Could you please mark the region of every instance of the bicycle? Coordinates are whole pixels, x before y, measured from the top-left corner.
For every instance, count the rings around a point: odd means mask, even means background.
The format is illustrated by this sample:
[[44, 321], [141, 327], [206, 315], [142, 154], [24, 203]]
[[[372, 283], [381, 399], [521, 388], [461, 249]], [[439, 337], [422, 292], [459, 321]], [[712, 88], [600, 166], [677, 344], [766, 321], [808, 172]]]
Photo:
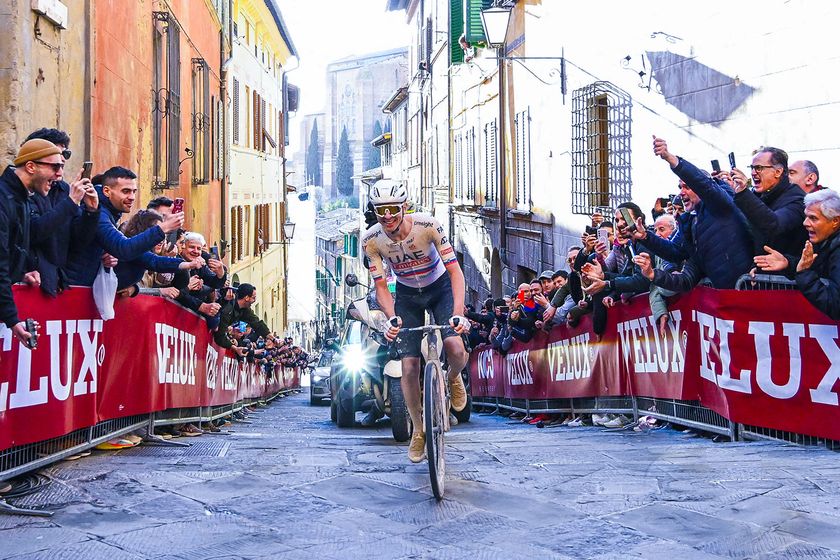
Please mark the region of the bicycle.
[[421, 346], [421, 353], [426, 363], [423, 373], [423, 420], [426, 437], [426, 452], [432, 491], [438, 501], [443, 499], [445, 484], [445, 459], [444, 434], [451, 428], [449, 419], [450, 401], [449, 388], [444, 375], [440, 359], [439, 340], [439, 332], [446, 329], [449, 325], [425, 325], [420, 327], [408, 328], [401, 328], [399, 333], [423, 332], [425, 347]]

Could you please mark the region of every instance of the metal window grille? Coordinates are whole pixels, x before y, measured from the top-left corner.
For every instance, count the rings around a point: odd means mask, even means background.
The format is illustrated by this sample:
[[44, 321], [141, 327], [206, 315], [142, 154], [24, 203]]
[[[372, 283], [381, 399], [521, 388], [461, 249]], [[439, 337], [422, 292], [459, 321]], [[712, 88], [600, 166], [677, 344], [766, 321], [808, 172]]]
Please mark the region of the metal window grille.
[[154, 84], [152, 110], [153, 136], [153, 159], [154, 179], [153, 188], [164, 188], [179, 185], [180, 129], [180, 29], [174, 18], [167, 12], [153, 12], [153, 80]]
[[203, 58], [192, 58], [192, 106], [193, 110], [191, 119], [193, 155], [192, 162], [192, 176], [195, 184], [205, 184], [209, 182], [210, 176], [210, 159], [211, 155], [210, 136], [211, 127], [210, 116], [211, 106], [209, 80], [209, 66]]
[[598, 206], [613, 208], [618, 204], [631, 199], [631, 119], [632, 100], [630, 95], [608, 82], [596, 82], [588, 86], [574, 91], [572, 98], [572, 177], [573, 213], [590, 214]]
[[240, 141], [240, 84], [238, 79], [234, 78], [233, 81], [233, 98], [232, 102], [233, 106], [232, 139], [233, 144], [238, 145]]
[[472, 127], [466, 134], [466, 182], [467, 198], [471, 204], [474, 204], [476, 196], [476, 167], [475, 156], [476, 152], [475, 145], [475, 127]]
[[531, 204], [531, 169], [530, 128], [531, 119], [530, 114], [530, 108], [520, 112], [515, 115], [515, 146], [516, 164], [515, 168], [516, 180], [516, 196], [517, 208], [524, 210], [530, 210]]
[[485, 205], [491, 206], [495, 206], [498, 201], [499, 195], [499, 185], [497, 151], [498, 146], [497, 129], [497, 122], [494, 118], [494, 120], [485, 124], [484, 129], [484, 170], [485, 182], [484, 195]]

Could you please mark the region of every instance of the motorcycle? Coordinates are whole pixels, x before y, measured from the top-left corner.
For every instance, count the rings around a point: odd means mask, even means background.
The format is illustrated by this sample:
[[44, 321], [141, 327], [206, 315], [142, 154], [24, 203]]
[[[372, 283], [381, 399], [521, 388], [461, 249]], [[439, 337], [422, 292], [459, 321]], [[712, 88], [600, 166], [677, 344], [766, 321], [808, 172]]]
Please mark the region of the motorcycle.
[[[342, 338], [340, 350], [334, 357], [330, 375], [331, 396], [331, 418], [340, 427], [352, 427], [355, 423], [355, 413], [359, 410], [367, 412], [374, 418], [381, 413], [390, 417], [394, 439], [399, 442], [409, 441], [412, 432], [410, 419], [401, 386], [402, 367], [399, 358], [392, 350], [384, 334], [387, 327], [387, 316], [378, 307], [374, 294], [369, 288], [369, 294], [350, 303], [346, 315], [348, 319]], [[348, 274], [345, 278], [345, 285], [352, 287], [362, 285], [354, 274]]]

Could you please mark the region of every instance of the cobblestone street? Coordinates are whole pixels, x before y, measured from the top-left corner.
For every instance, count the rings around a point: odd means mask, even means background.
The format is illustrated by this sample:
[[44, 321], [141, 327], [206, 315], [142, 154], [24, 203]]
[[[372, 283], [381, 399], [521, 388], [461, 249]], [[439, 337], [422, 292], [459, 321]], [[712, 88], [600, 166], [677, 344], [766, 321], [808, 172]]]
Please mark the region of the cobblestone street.
[[720, 443], [667, 429], [644, 434], [587, 427], [537, 429], [502, 417], [473, 414], [473, 422], [455, 427], [448, 438], [448, 476], [446, 499], [438, 504], [430, 494], [426, 464], [409, 464], [405, 446], [393, 443], [389, 428], [340, 430], [330, 423], [328, 407], [310, 407], [307, 393], [276, 401], [271, 407], [251, 416], [252, 424], [234, 424], [231, 435], [206, 435], [190, 440], [191, 448], [142, 447], [114, 452], [96, 452], [91, 457], [54, 466], [46, 471], [54, 480], [48, 488], [16, 504], [57, 510], [52, 520], [0, 515], [0, 550], [3, 558], [101, 558], [109, 560], [164, 558], [390, 559], [395, 558], [628, 558], [693, 560], [719, 558], [840, 558], [840, 465], [834, 452], [768, 443]]

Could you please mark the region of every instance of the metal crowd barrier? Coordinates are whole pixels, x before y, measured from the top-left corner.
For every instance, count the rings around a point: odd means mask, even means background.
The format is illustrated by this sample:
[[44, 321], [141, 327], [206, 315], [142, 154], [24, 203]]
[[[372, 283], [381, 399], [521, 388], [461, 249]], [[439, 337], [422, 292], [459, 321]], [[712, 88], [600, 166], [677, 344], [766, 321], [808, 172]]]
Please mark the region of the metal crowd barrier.
[[[175, 424], [208, 422], [237, 412], [247, 406], [270, 401], [294, 392], [300, 392], [300, 388], [288, 388], [262, 399], [247, 399], [228, 405], [165, 410], [156, 413], [130, 416], [102, 421], [92, 426], [86, 427], [55, 438], [13, 447], [0, 451], [0, 481], [4, 481], [41, 468], [133, 431], [146, 429], [153, 434], [154, 427]], [[163, 440], [152, 442], [188, 447], [188, 443]]]
[[[500, 397], [474, 397], [472, 402], [475, 406], [492, 408], [494, 412], [506, 410], [528, 414], [541, 413], [617, 413], [632, 414], [637, 420], [639, 416], [648, 415], [664, 421], [724, 436], [732, 440], [771, 440], [801, 445], [823, 446], [828, 449], [840, 451], [840, 441], [762, 427], [734, 423], [716, 412], [704, 407], [697, 401], [643, 397], [598, 397], [586, 399], [576, 398], [545, 400], [511, 399]], [[745, 274], [740, 277], [736, 284], [736, 290], [746, 291], [763, 290], [797, 290], [796, 282], [782, 275], [760, 274], [751, 275]]]

